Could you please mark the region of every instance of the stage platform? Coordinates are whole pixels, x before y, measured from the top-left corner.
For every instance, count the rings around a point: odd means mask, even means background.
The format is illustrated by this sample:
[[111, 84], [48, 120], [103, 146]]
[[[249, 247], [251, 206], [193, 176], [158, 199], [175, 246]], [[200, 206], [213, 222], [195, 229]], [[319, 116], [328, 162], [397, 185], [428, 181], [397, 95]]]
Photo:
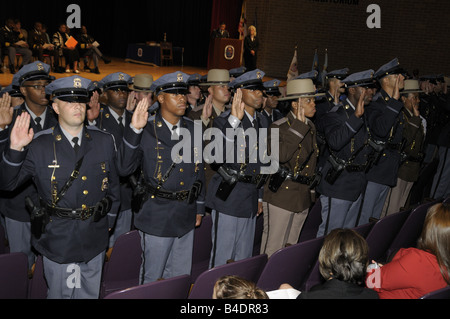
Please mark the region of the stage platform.
[[[94, 81], [99, 81], [109, 74], [117, 72], [123, 72], [132, 76], [143, 73], [151, 74], [155, 80], [165, 74], [180, 71], [189, 74], [193, 74], [197, 73], [203, 75], [207, 74], [208, 72], [207, 68], [202, 68], [186, 66], [181, 67], [176, 65], [174, 66], [162, 67], [146, 65], [128, 62], [124, 59], [112, 58], [112, 62], [106, 65], [103, 61], [99, 60], [99, 66], [100, 74], [85, 72], [80, 67], [80, 76], [87, 78]], [[0, 75], [0, 84], [3, 88], [11, 84], [13, 76], [7, 68], [3, 68], [4, 73]], [[69, 77], [76, 74], [74, 73], [50, 73], [56, 78]], [[92, 62], [90, 66], [94, 66]]]

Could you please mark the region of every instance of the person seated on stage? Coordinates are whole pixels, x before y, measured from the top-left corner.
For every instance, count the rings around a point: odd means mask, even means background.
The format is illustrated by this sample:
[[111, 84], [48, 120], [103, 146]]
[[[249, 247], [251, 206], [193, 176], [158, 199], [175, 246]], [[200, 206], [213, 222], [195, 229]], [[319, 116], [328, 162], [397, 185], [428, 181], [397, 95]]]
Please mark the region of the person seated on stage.
[[16, 59], [16, 54], [20, 54], [22, 57], [22, 61], [21, 65], [19, 69], [24, 65], [31, 63], [32, 52], [28, 49], [28, 44], [25, 40], [23, 34], [15, 31], [15, 24], [13, 19], [7, 19], [5, 26], [1, 30], [3, 40], [2, 47], [8, 55], [9, 59], [9, 67], [11, 74], [15, 74], [16, 72], [14, 64]]
[[60, 56], [64, 56], [66, 63], [65, 72], [70, 73], [73, 67], [73, 72], [79, 74], [78, 66], [79, 62], [79, 53], [77, 47], [67, 47], [66, 44], [70, 37], [70, 29], [63, 23], [59, 25], [58, 30], [53, 36], [53, 43], [55, 47], [58, 51]]
[[231, 275], [221, 277], [217, 280], [214, 286], [212, 299], [269, 299], [267, 293], [263, 290], [259, 288], [252, 282], [246, 279], [237, 276]]
[[[84, 70], [87, 71], [92, 72], [96, 74], [100, 74], [98, 67], [98, 62], [99, 58], [103, 60], [105, 64], [112, 63], [110, 59], [106, 58], [98, 48], [99, 44], [92, 36], [88, 34], [86, 26], [81, 26], [81, 32], [77, 39], [79, 43], [80, 52], [80, 56], [84, 58]], [[89, 69], [89, 58], [93, 59], [94, 65], [94, 69]]]
[[29, 32], [28, 41], [29, 46], [33, 53], [34, 58], [35, 56], [40, 61], [44, 61], [44, 55], [48, 55], [51, 60], [51, 64], [53, 67], [52, 71], [56, 71], [59, 65], [59, 59], [58, 52], [55, 47], [50, 41], [46, 32], [43, 32], [43, 26], [41, 22], [36, 22], [33, 29]]

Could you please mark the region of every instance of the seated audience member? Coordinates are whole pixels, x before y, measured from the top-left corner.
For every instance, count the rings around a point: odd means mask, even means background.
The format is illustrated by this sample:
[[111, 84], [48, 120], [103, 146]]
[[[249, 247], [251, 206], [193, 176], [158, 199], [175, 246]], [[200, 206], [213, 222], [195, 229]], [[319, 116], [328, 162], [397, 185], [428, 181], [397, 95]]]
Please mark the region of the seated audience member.
[[[306, 292], [302, 292], [297, 299], [378, 299], [378, 294], [364, 286], [365, 282], [366, 270], [369, 263], [368, 254], [368, 245], [364, 238], [353, 230], [337, 228], [331, 231], [326, 237], [319, 254], [319, 267], [320, 273], [325, 280], [325, 283], [317, 285]], [[290, 288], [289, 286], [283, 285], [284, 288]]]
[[229, 276], [225, 276], [218, 279], [215, 284], [213, 292], [213, 299], [269, 299], [267, 295], [263, 290], [259, 288], [252, 282], [240, 277], [231, 275]]
[[[450, 204], [446, 203], [440, 203], [431, 207], [428, 211], [424, 224], [421, 236], [419, 237], [417, 248], [400, 249], [389, 263], [380, 266], [375, 272], [369, 275], [368, 282], [371, 277], [370, 283], [373, 287], [374, 291], [378, 292], [381, 299], [417, 299], [428, 293], [445, 287], [450, 284]], [[377, 276], [376, 271], [380, 272]]]
[[66, 62], [65, 72], [70, 73], [72, 67], [74, 73], [80, 73], [78, 69], [79, 59], [79, 53], [76, 46], [74, 47], [67, 47], [66, 44], [70, 37], [69, 31], [68, 27], [64, 24], [60, 24], [57, 32], [53, 36], [53, 43], [55, 47], [58, 51], [60, 56], [64, 56]]
[[9, 58], [9, 67], [11, 74], [16, 74], [15, 64], [16, 54], [20, 54], [22, 57], [22, 61], [21, 65], [19, 69], [23, 66], [31, 62], [32, 52], [28, 49], [28, 44], [25, 40], [24, 34], [17, 30], [17, 25], [13, 19], [7, 19], [5, 26], [1, 28], [2, 50], [4, 49]]
[[28, 41], [29, 46], [33, 53], [33, 56], [37, 57], [39, 61], [45, 61], [44, 55], [48, 55], [51, 60], [51, 64], [53, 67], [52, 71], [58, 70], [59, 62], [59, 57], [58, 52], [48, 38], [47, 33], [43, 31], [43, 26], [41, 22], [36, 22], [33, 29], [29, 32]]
[[[98, 43], [92, 36], [88, 34], [86, 26], [81, 26], [81, 33], [77, 39], [79, 43], [80, 53], [80, 57], [84, 58], [84, 70], [92, 72], [96, 74], [99, 74], [98, 62], [99, 58], [103, 60], [105, 64], [112, 63], [110, 59], [106, 58], [98, 48]], [[94, 69], [89, 69], [89, 58], [92, 58], [94, 65]]]

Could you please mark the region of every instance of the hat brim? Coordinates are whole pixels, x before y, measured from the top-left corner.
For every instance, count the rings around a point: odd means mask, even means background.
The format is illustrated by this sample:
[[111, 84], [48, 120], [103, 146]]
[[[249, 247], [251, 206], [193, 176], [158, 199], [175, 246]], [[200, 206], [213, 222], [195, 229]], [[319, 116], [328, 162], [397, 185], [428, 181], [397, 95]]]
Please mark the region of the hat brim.
[[149, 93], [153, 91], [149, 88], [135, 87], [137, 86], [131, 85], [129, 88], [129, 90], [139, 92], [147, 92]]
[[280, 98], [279, 97], [278, 101], [285, 101], [296, 100], [300, 98], [304, 98], [321, 97], [327, 95], [324, 93], [308, 94], [308, 93], [306, 94], [299, 94], [286, 97]]
[[403, 90], [399, 92], [401, 96], [403, 94], [416, 93], [424, 93], [424, 91], [419, 89], [420, 90]]
[[205, 87], [214, 86], [220, 86], [227, 85], [231, 82], [227, 81], [215, 81], [211, 82], [202, 82], [197, 85], [201, 87], [203, 86]]

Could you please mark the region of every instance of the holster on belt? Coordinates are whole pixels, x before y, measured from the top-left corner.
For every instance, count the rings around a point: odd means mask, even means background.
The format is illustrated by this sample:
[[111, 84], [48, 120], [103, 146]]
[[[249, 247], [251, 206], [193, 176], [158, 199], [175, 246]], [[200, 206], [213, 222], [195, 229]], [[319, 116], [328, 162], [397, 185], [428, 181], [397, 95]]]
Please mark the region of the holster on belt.
[[48, 218], [45, 207], [39, 207], [35, 205], [31, 198], [27, 196], [25, 199], [25, 204], [27, 209], [30, 213], [31, 219], [31, 232], [35, 238], [40, 239], [40, 238], [44, 232], [45, 234], [45, 228], [48, 222]]

